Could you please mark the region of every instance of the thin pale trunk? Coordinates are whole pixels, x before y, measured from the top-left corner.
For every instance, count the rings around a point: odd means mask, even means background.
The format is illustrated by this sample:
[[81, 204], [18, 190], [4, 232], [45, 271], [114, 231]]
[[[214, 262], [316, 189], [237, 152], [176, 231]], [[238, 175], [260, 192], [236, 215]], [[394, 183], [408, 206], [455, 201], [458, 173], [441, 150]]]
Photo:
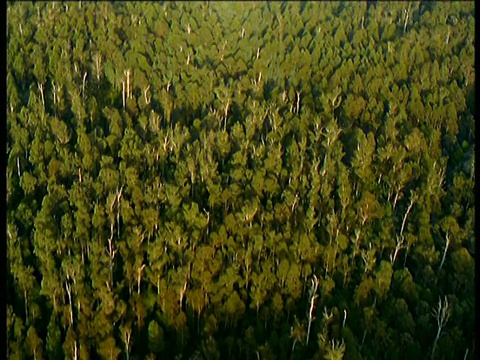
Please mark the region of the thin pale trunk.
[[82, 88], [82, 99], [86, 98], [85, 97], [85, 88], [86, 82], [87, 72], [85, 72], [83, 77]]
[[393, 258], [391, 262], [391, 263], [393, 266], [395, 262], [399, 252], [402, 247], [404, 241], [402, 237], [400, 237], [397, 241], [394, 253]]
[[342, 325], [342, 328], [346, 327], [345, 326], [346, 321], [347, 317], [347, 311], [348, 310], [344, 309], [344, 317]]
[[437, 343], [441, 335], [441, 333], [448, 321], [450, 312], [450, 305], [446, 296], [443, 303], [440, 297], [438, 307], [434, 312], [433, 314], [435, 315], [437, 322], [437, 332], [436, 337], [433, 344], [431, 358], [433, 359], [434, 356]]
[[404, 26], [403, 30], [404, 34], [406, 33], [407, 25], [410, 14], [409, 12], [410, 8], [410, 4], [407, 10], [405, 10], [405, 19]]
[[122, 79], [122, 100], [123, 108], [125, 108], [125, 100], [126, 102], [125, 95], [125, 83]]
[[70, 311], [70, 325], [73, 326], [73, 306], [72, 301], [71, 288], [69, 284], [67, 282], [66, 287], [67, 293], [68, 295]]
[[181, 291], [180, 290], [179, 299], [180, 309], [182, 308], [183, 300], [183, 299], [185, 295], [188, 283], [188, 281], [186, 280], [183, 287]]
[[53, 89], [53, 95], [54, 105], [56, 105], [57, 101], [57, 91], [56, 87], [54, 83], [52, 83]]
[[146, 104], [150, 104], [151, 98], [150, 96], [147, 96], [148, 92], [150, 88], [150, 85], [148, 86], [144, 89], [144, 95]]
[[44, 91], [44, 87], [43, 83], [38, 83], [38, 87], [40, 91], [42, 103], [43, 105], [43, 109], [45, 112], [45, 106]]
[[137, 279], [137, 292], [140, 296], [141, 289], [140, 284], [141, 286], [141, 281], [143, 269], [145, 268], [145, 264], [144, 264], [136, 271], [138, 272]]
[[131, 330], [126, 330], [124, 334], [124, 340], [126, 356], [127, 360], [129, 360], [130, 346], [131, 334]]
[[414, 202], [413, 197], [408, 207], [403, 219], [401, 228], [400, 232], [400, 236], [401, 238], [404, 230], [404, 229], [407, 217], [413, 206]]
[[310, 333], [311, 326], [312, 320], [313, 319], [309, 318], [308, 325], [307, 333], [306, 344], [308, 345]]
[[314, 279], [312, 279], [312, 287], [310, 291], [310, 305], [308, 317], [308, 325], [306, 343], [308, 345], [311, 327], [311, 324], [314, 318], [314, 312], [315, 304], [317, 296], [316, 293], [318, 286], [319, 283], [317, 278], [314, 274]]
[[99, 55], [97, 54], [95, 58], [96, 69], [96, 73], [97, 81], [101, 80], [100, 79], [101, 65], [101, 55]]
[[119, 204], [117, 207], [117, 212], [116, 216], [117, 220], [117, 234], [119, 240], [120, 238], [120, 215]]
[[438, 327], [438, 328], [435, 340], [434, 339], [434, 344], [433, 344], [431, 357], [432, 359], [434, 358], [434, 354], [435, 352], [438, 339], [439, 339], [442, 328], [443, 327]]
[[110, 286], [113, 287], [113, 275], [114, 259], [116, 254], [116, 250], [114, 249], [113, 236], [113, 223], [111, 223], [111, 235], [108, 241], [109, 243], [109, 255], [110, 259], [109, 263], [110, 277]]
[[229, 99], [225, 108], [224, 121], [224, 131], [226, 131], [226, 128], [227, 120], [229, 109], [230, 104], [230, 100]]
[[28, 305], [27, 296], [27, 292], [28, 291], [24, 290], [24, 299], [25, 311], [26, 319], [28, 319]]
[[364, 332], [361, 345], [360, 346], [360, 350], [363, 346], [366, 338], [367, 332], [367, 330], [364, 330]]
[[77, 360], [78, 358], [78, 347], [77, 342], [75, 339], [74, 348], [74, 352], [73, 350], [74, 354], [73, 354], [74, 356], [74, 360]]
[[300, 92], [296, 92], [297, 97], [296, 108], [296, 113], [299, 114], [300, 107], [301, 95], [301, 90]]
[[448, 234], [447, 233], [446, 239], [446, 243], [442, 258], [438, 271], [439, 274], [442, 268], [443, 267], [447, 252], [449, 247], [450, 241]]
[[396, 192], [393, 205], [393, 209], [395, 209], [398, 199], [398, 198], [400, 191], [400, 190]]
[[126, 94], [127, 100], [130, 96], [130, 92], [129, 87], [130, 84], [129, 79], [129, 70], [128, 70], [124, 72], [126, 73], [125, 74], [127, 78], [126, 79]]
[[130, 78], [130, 74], [131, 72], [129, 68], [126, 72], [127, 78], [127, 98], [132, 98], [131, 89]]

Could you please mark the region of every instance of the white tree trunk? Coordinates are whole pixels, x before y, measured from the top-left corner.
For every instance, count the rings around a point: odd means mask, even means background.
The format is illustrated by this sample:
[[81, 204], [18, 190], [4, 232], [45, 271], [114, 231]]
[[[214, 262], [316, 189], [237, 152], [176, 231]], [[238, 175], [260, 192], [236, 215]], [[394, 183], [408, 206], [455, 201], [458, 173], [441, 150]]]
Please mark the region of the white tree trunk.
[[126, 91], [125, 87], [125, 83], [122, 79], [122, 98], [123, 108], [125, 108], [126, 95], [125, 92]]
[[37, 84], [41, 95], [41, 99], [43, 106], [44, 111], [45, 111], [45, 107], [44, 90], [44, 85], [43, 83], [39, 83]]
[[83, 77], [82, 86], [82, 99], [86, 98], [85, 97], [85, 88], [86, 82], [87, 72], [85, 72]]
[[301, 91], [299, 92], [296, 91], [297, 98], [296, 107], [296, 113], [299, 114], [300, 107], [301, 95]]
[[404, 26], [403, 30], [404, 34], [406, 33], [407, 25], [409, 19], [410, 13], [410, 9], [411, 5], [410, 3], [408, 9], [405, 9], [405, 19]]
[[440, 297], [439, 301], [438, 306], [433, 312], [433, 313], [436, 318], [438, 327], [436, 337], [433, 344], [431, 358], [433, 359], [436, 348], [437, 342], [441, 335], [442, 330], [445, 326], [448, 321], [450, 313], [450, 305], [447, 298], [445, 297], [443, 303]]
[[137, 276], [137, 292], [140, 296], [141, 290], [141, 286], [140, 288], [141, 282], [142, 274], [144, 267], [145, 269], [145, 264], [143, 264], [137, 271], [138, 275]]
[[308, 327], [307, 331], [306, 344], [308, 345], [311, 327], [311, 324], [314, 319], [314, 311], [316, 300], [318, 296], [316, 293], [318, 286], [319, 282], [317, 277], [314, 274], [314, 279], [312, 279], [312, 286], [310, 290], [310, 305], [308, 315]]
[[439, 274], [442, 268], [443, 267], [447, 252], [449, 247], [450, 241], [448, 234], [446, 236], [446, 243], [443, 254], [442, 258], [438, 271]]
[[409, 205], [403, 219], [401, 228], [400, 232], [400, 236], [401, 238], [404, 230], [404, 229], [407, 217], [413, 206], [415, 199], [413, 194]]
[[73, 326], [73, 305], [72, 300], [71, 287], [67, 280], [66, 286], [66, 290], [68, 295], [69, 302], [70, 314], [70, 325]]

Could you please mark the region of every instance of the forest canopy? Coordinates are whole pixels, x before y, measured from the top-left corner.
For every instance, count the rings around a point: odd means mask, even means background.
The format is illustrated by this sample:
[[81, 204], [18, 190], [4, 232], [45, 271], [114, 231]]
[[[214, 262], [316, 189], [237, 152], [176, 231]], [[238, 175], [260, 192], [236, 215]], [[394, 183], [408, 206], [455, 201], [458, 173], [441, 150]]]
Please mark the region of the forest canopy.
[[474, 2], [77, 2], [7, 2], [7, 359], [375, 359], [476, 359], [474, 318], [475, 125]]

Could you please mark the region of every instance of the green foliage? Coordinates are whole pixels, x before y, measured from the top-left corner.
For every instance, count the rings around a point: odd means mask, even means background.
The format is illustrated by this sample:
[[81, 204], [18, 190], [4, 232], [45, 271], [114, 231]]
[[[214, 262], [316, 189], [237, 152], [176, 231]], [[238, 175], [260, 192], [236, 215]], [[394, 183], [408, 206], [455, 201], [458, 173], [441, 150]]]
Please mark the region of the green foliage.
[[375, 274], [375, 283], [376, 281], [375, 292], [377, 293], [379, 300], [383, 300], [387, 295], [389, 291], [392, 278], [393, 272], [392, 266], [390, 262], [383, 260]]
[[25, 340], [27, 348], [29, 355], [34, 357], [35, 358], [39, 357], [41, 358], [42, 357], [43, 349], [43, 342], [39, 337], [36, 330], [32, 324], [28, 330], [26, 336], [26, 340]]
[[148, 344], [149, 350], [155, 353], [159, 353], [164, 350], [166, 346], [164, 338], [164, 332], [162, 327], [153, 319], [148, 326]]
[[241, 358], [346, 358], [422, 358], [430, 355], [437, 330], [430, 311], [445, 294], [452, 302], [452, 315], [435, 346], [447, 358], [476, 357], [473, 347], [474, 197], [474, 3], [309, 3], [239, 3], [231, 6], [220, 3], [14, 3], [7, 3], [7, 338], [7, 358]]
[[452, 255], [452, 260], [454, 272], [456, 275], [456, 279], [460, 285], [467, 286], [473, 286], [473, 280], [471, 275], [474, 270], [474, 260], [472, 256], [466, 248], [462, 247], [455, 251]]
[[119, 348], [116, 347], [116, 343], [114, 338], [113, 337], [109, 337], [101, 343], [100, 342], [98, 352], [102, 359], [115, 359], [119, 356], [120, 352], [121, 352]]

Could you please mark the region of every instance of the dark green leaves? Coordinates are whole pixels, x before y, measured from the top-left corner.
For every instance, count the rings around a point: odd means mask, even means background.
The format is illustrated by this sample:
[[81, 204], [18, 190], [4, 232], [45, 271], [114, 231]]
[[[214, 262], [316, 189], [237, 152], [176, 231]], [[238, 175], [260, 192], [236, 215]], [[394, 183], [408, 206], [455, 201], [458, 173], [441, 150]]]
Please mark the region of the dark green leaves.
[[164, 332], [162, 327], [153, 319], [148, 326], [148, 346], [150, 350], [154, 353], [159, 353], [164, 350], [166, 346], [164, 338]]

